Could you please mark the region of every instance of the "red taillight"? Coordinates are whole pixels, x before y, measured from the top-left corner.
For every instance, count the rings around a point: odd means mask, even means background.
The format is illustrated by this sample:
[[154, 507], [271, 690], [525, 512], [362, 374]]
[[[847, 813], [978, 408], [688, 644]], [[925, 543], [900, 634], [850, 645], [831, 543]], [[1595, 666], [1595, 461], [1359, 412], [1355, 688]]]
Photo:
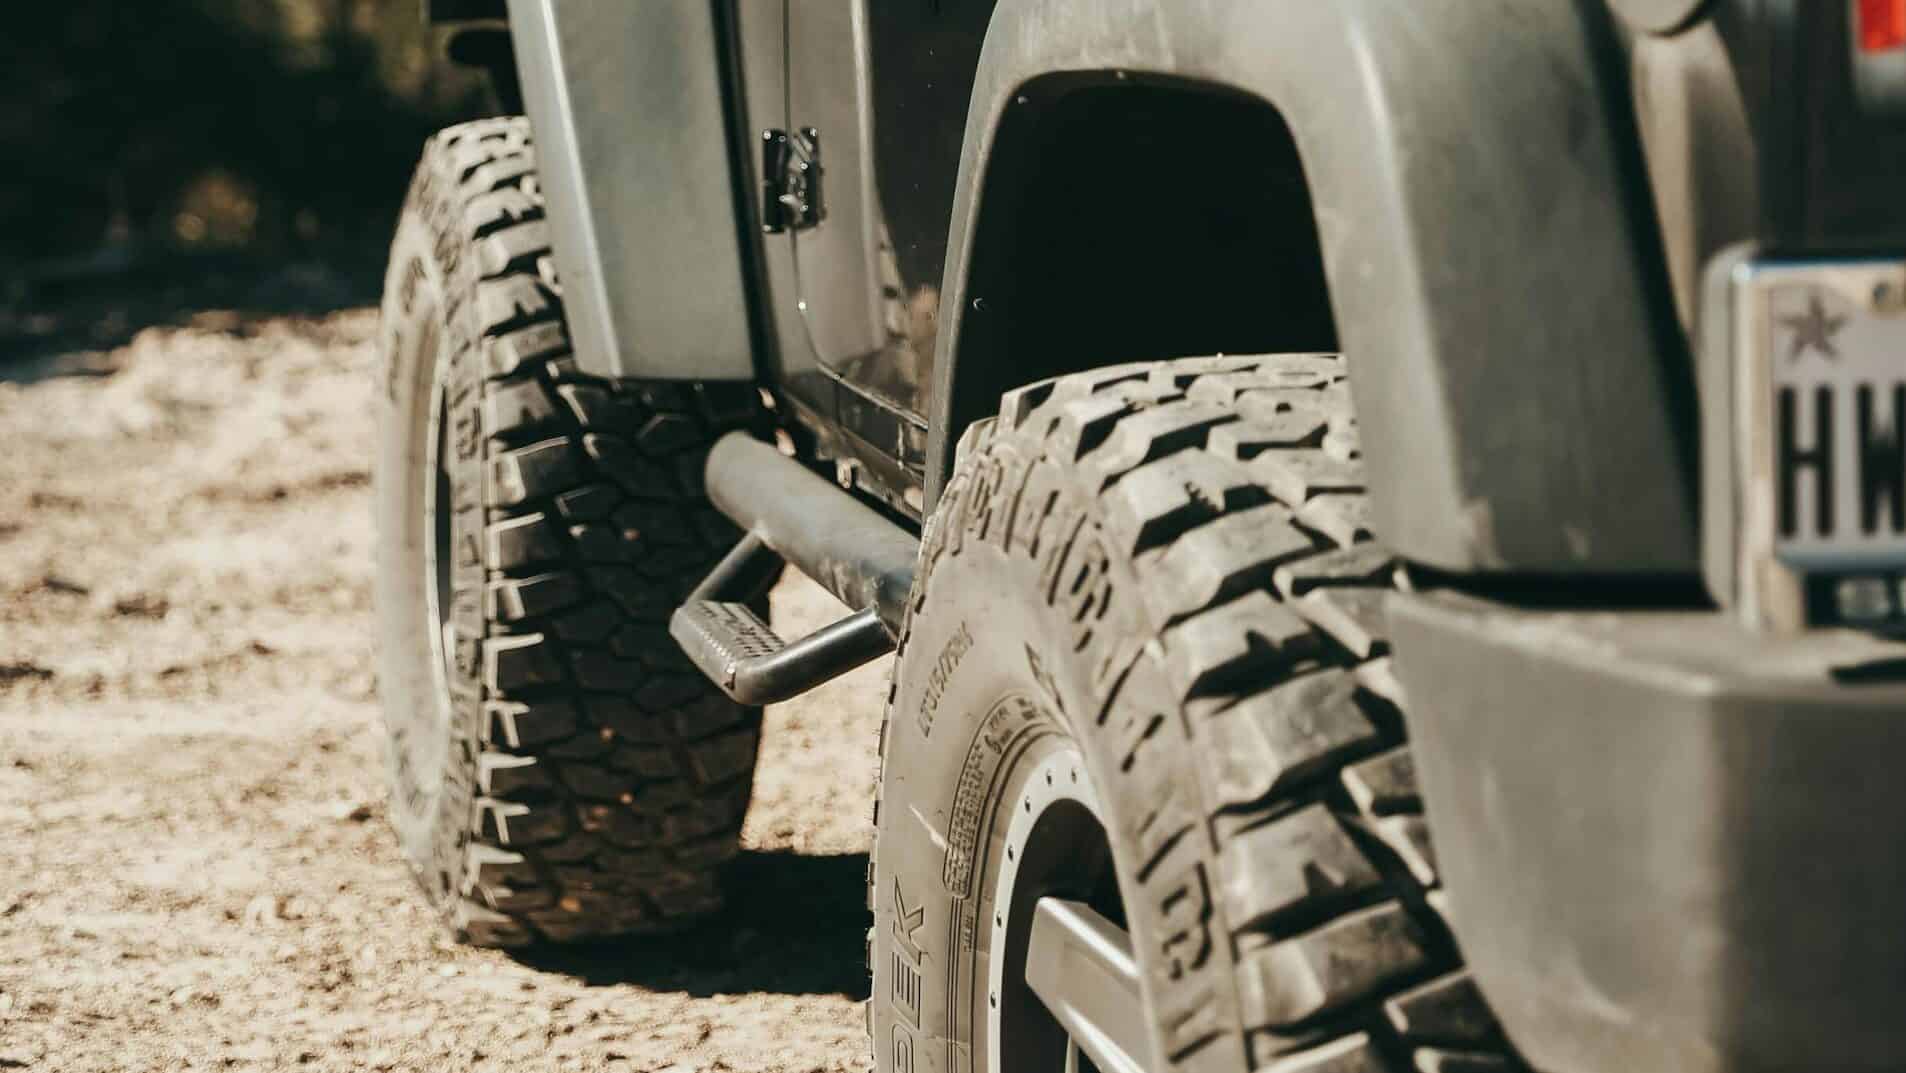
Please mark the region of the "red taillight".
[[1880, 52], [1906, 47], [1906, 0], [1856, 0], [1857, 20], [1857, 37], [1861, 50], [1867, 52]]

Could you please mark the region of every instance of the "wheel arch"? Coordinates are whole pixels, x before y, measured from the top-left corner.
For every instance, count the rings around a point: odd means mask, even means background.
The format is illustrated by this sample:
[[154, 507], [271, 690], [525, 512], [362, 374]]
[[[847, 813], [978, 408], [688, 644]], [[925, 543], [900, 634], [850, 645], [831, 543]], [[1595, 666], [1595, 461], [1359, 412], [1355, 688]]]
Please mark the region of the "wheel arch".
[[982, 188], [987, 210], [973, 222], [954, 376], [944, 385], [947, 412], [932, 423], [953, 441], [968, 424], [996, 412], [1001, 394], [1029, 382], [1123, 362], [1205, 354], [1336, 350], [1337, 337], [1311, 198], [1292, 132], [1274, 107], [1227, 87], [1177, 78], [1099, 69], [1039, 76], [1019, 87], [994, 136]]
[[[1078, 96], [1120, 82], [1265, 110], [1289, 130], [1308, 193], [1337, 341], [1348, 356], [1363, 426], [1379, 532], [1403, 555], [1444, 569], [1619, 573], [1696, 569], [1692, 372], [1672, 309], [1612, 25], [1600, 4], [1432, 3], [1269, 4], [1240, 0], [1162, 6], [1139, 0], [1001, 0], [989, 30], [969, 114], [952, 224], [933, 386], [927, 503], [937, 500], [962, 429], [986, 411], [974, 401], [1005, 380], [1022, 381], [1066, 368], [1021, 373], [1027, 362], [1064, 362], [1065, 354], [1027, 358], [1008, 313], [1023, 313], [1029, 279], [1012, 254], [1029, 232], [1024, 210], [1041, 169], [1066, 165], [1039, 151]], [[1117, 160], [1116, 140], [1088, 159]]]

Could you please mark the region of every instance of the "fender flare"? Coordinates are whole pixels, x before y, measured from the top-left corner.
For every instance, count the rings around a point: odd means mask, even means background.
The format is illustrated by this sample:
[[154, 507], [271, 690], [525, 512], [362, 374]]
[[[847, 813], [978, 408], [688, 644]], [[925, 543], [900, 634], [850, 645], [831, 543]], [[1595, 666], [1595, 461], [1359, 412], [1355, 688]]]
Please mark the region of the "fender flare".
[[591, 375], [671, 380], [753, 380], [757, 353], [765, 349], [755, 317], [757, 241], [742, 180], [747, 140], [730, 88], [734, 76], [720, 16], [728, 8], [711, 3], [560, 0], [508, 0], [509, 28], [524, 101], [534, 134], [537, 164], [578, 367]]
[[1574, 573], [1675, 572], [1697, 570], [1693, 368], [1674, 316], [1630, 108], [1608, 12], [1597, 2], [1530, 4], [1513, 0], [1217, 0], [1000, 0], [987, 35], [967, 124], [943, 285], [945, 317], [935, 358], [927, 474], [929, 510], [951, 469], [953, 444], [974, 415], [955, 412], [960, 366], [984, 361], [991, 327], [985, 310], [987, 206], [1027, 163], [1027, 129], [1043, 98], [1094, 79], [1159, 77], [1240, 92], [1278, 109], [1295, 137], [1312, 193], [1336, 322], [1351, 369], [1379, 535], [1406, 557], [1443, 569]]

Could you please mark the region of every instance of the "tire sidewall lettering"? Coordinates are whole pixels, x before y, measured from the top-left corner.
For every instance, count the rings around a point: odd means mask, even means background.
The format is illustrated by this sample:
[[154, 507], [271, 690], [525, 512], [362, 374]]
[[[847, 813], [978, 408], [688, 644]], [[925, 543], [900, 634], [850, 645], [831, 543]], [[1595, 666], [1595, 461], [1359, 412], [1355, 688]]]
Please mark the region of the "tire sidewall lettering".
[[[1013, 533], [1019, 492], [1039, 466], [1013, 458], [1013, 444], [996, 439], [956, 479], [944, 508], [943, 543], [927, 537], [920, 604], [916, 607], [907, 652], [946, 652], [965, 628], [975, 639], [944, 676], [934, 676], [939, 662], [904, 663], [895, 697], [895, 712], [918, 712], [932, 693], [931, 746], [917, 717], [889, 729], [878, 867], [884, 887], [876, 887], [877, 937], [891, 928], [893, 875], [911, 898], [920, 887], [934, 887], [924, 955], [957, 962], [926, 971], [926, 1034], [948, 1038], [945, 1050], [912, 1050], [915, 1069], [975, 1069], [984, 1061], [974, 1032], [986, 998], [973, 987], [973, 966], [990, 930], [990, 878], [982, 861], [988, 808], [972, 804], [973, 795], [999, 783], [1017, 755], [1042, 733], [1071, 732], [1081, 747], [1115, 840], [1141, 844], [1137, 829], [1157, 815], [1132, 815], [1129, 802], [1185, 784], [1176, 768], [1184, 751], [1134, 747], [1106, 725], [1106, 700], [1144, 653], [1145, 632], [1129, 576], [1082, 505], [1061, 498], [1035, 559], [1027, 555], [1028, 541]], [[1208, 838], [1193, 801], [1166, 801], [1164, 822], [1186, 827], [1142, 879], [1119, 864], [1134, 944], [1153, 952], [1143, 957], [1156, 1037], [1165, 1042], [1208, 1039], [1231, 998], [1228, 950], [1212, 930], [1212, 904], [1203, 862]], [[906, 812], [930, 802], [947, 850], [934, 861], [919, 860], [917, 832], [884, 827], [915, 822]], [[876, 1029], [905, 1024], [893, 1007], [891, 954], [877, 949], [874, 968]], [[1044, 714], [1043, 729], [1001, 713], [1014, 697]], [[955, 760], [932, 759], [956, 739], [970, 742]], [[1183, 735], [1175, 703], [1160, 734]]]

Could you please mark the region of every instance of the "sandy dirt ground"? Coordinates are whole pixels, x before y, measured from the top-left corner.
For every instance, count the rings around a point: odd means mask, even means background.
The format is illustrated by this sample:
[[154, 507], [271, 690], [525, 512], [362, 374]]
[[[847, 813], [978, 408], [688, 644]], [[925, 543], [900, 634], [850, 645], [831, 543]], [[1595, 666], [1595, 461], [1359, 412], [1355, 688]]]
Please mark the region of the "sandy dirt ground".
[[[375, 312], [359, 310], [303, 318], [201, 313], [182, 326], [144, 330], [125, 346], [60, 365], [0, 366], [0, 1034], [0, 1070], [813, 1070], [864, 1069], [863, 891], [876, 734], [887, 661], [769, 714], [759, 778], [726, 917], [684, 937], [513, 955], [451, 946], [433, 929], [385, 823], [382, 741], [373, 673], [368, 451]], [[794, 580], [776, 592], [777, 614], [795, 631], [832, 613], [829, 596]]]

